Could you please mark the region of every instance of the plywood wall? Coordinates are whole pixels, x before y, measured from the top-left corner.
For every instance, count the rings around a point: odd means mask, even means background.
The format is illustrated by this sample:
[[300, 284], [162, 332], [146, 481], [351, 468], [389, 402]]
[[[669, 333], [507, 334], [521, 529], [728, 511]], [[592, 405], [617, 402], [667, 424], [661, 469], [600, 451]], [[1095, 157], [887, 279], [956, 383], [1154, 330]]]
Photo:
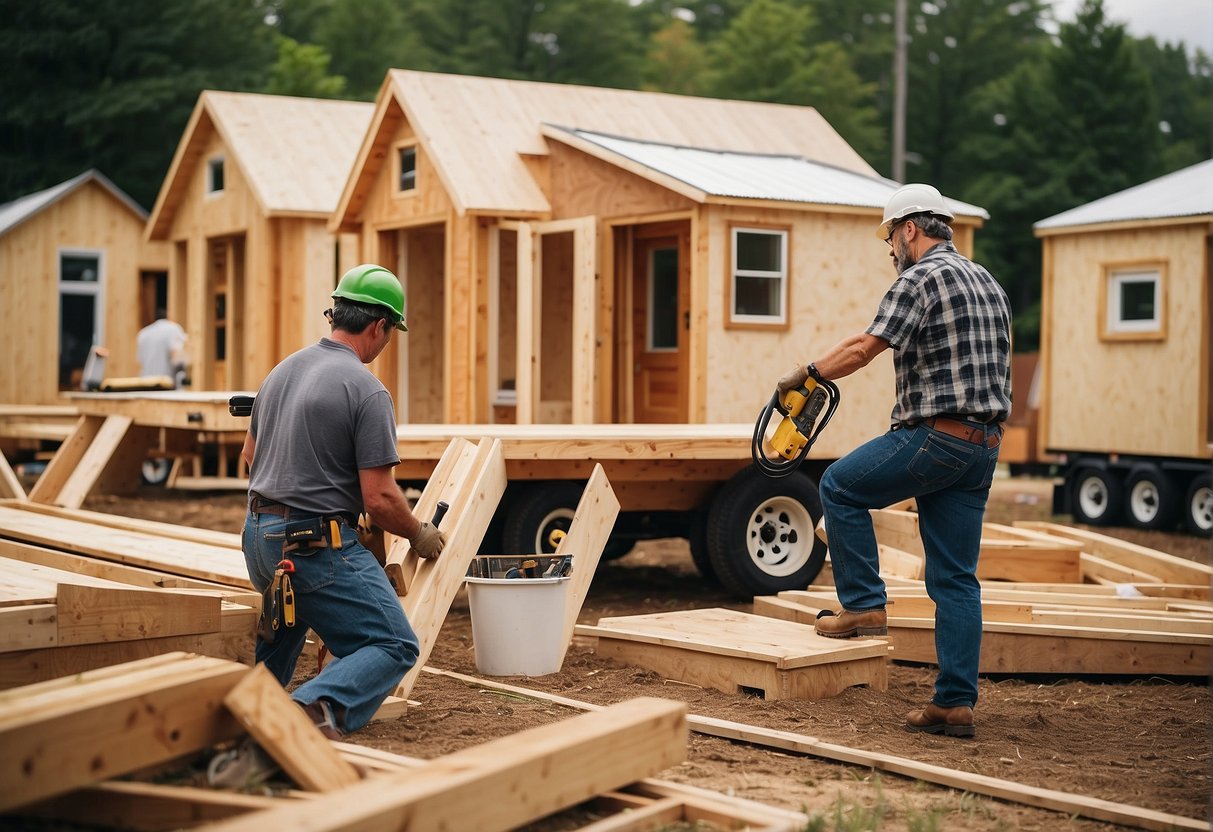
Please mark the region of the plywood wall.
[[143, 220], [102, 186], [90, 181], [0, 237], [0, 285], [6, 304], [6, 323], [0, 338], [6, 369], [0, 376], [0, 402], [24, 404], [50, 404], [58, 402], [59, 313], [59, 258], [61, 249], [100, 253], [103, 265], [104, 345], [112, 351], [106, 369], [108, 376], [136, 375], [139, 369], [135, 353], [135, 340], [140, 324], [140, 270], [168, 270], [168, 246], [142, 243]]
[[654, 214], [691, 209], [692, 201], [676, 193], [560, 143], [548, 142], [550, 149], [550, 199], [553, 210], [553, 219], [568, 218], [593, 215], [605, 220], [617, 217]]
[[[874, 218], [867, 215], [814, 213], [709, 206], [703, 210], [703, 232], [707, 249], [697, 260], [706, 265], [702, 292], [693, 295], [693, 303], [706, 304], [703, 314], [692, 313], [696, 323], [707, 318], [705, 422], [752, 422], [769, 399], [780, 376], [797, 364], [812, 360], [845, 337], [867, 328], [882, 296], [896, 277], [885, 245], [873, 235]], [[728, 306], [730, 225], [740, 223], [790, 227], [790, 328], [725, 329]], [[813, 454], [823, 457], [839, 456], [887, 428], [895, 394], [891, 354], [887, 351], [866, 368], [838, 382], [843, 400], [833, 421], [816, 446]]]
[[[1044, 327], [1045, 395], [1042, 404], [1044, 446], [1058, 450], [1131, 453], [1208, 458], [1206, 435], [1209, 388], [1209, 266], [1206, 254], [1209, 229], [1207, 223], [1056, 235], [1045, 238]], [[1100, 321], [1105, 312], [1101, 302], [1106, 266], [1156, 260], [1164, 265], [1165, 338], [1158, 340], [1101, 340]]]
[[[384, 142], [385, 153], [373, 182], [369, 188], [366, 202], [359, 218], [365, 224], [384, 226], [413, 224], [420, 219], [445, 218], [453, 205], [429, 156], [421, 146], [417, 145], [417, 172], [415, 189], [408, 192], [400, 192], [393, 174], [396, 149], [401, 143], [417, 142], [416, 136], [406, 119], [401, 117], [393, 121], [399, 125]], [[399, 109], [394, 102], [388, 106]]]

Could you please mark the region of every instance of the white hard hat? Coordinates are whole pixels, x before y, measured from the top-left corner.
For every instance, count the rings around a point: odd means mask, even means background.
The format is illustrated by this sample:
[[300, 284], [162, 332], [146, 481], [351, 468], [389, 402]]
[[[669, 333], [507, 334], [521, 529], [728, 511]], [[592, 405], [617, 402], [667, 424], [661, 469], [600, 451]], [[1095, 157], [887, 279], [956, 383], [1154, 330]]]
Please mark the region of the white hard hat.
[[929, 213], [950, 222], [954, 217], [953, 213], [948, 209], [940, 192], [930, 184], [912, 183], [903, 186], [893, 193], [886, 206], [882, 222], [876, 232], [878, 237], [887, 239], [890, 224], [905, 217], [920, 213]]

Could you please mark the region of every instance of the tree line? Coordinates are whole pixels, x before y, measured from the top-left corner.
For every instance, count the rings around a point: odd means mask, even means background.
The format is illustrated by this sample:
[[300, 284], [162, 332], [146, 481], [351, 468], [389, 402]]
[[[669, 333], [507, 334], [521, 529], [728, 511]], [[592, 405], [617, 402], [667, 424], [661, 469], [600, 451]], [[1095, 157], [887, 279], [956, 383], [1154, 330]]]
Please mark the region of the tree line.
[[[0, 0], [0, 204], [97, 167], [146, 207], [152, 204], [200, 90], [218, 89], [371, 101], [391, 67], [815, 106], [864, 158], [883, 175], [890, 174], [895, 0], [323, 0]], [[906, 179], [935, 183], [945, 193], [986, 207], [992, 217], [977, 237], [977, 255], [1007, 287], [1015, 311], [1017, 349], [1035, 348], [1039, 323], [1040, 246], [1030, 230], [1036, 220], [1211, 157], [1213, 66], [1205, 52], [1131, 35], [1095, 0], [1086, 0], [1071, 20], [1056, 20], [1049, 0], [913, 0], [909, 3]]]

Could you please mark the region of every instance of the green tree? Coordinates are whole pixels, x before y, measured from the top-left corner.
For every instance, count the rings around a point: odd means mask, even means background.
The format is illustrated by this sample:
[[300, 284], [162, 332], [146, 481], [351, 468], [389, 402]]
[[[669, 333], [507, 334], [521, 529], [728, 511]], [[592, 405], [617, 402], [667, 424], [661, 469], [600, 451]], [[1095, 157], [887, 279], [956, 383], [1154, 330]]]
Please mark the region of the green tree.
[[732, 21], [728, 26], [708, 47], [714, 69], [713, 90], [716, 95], [727, 98], [786, 103], [787, 98], [796, 96], [805, 86], [805, 79], [800, 76], [808, 60], [807, 37], [812, 25], [812, 14], [808, 8], [795, 6], [783, 0], [753, 0]]
[[396, 0], [333, 0], [330, 9], [316, 24], [316, 40], [332, 57], [332, 71], [345, 78], [350, 97], [366, 100], [374, 99], [390, 68], [429, 68], [429, 55], [418, 29], [407, 20], [405, 7]]
[[1208, 56], [1198, 48], [1191, 57], [1182, 44], [1159, 44], [1152, 37], [1137, 40], [1138, 53], [1150, 76], [1152, 88], [1157, 99], [1162, 157], [1161, 167], [1163, 171], [1176, 170], [1212, 157], [1210, 126], [1213, 122], [1213, 67]]
[[709, 64], [706, 50], [698, 40], [693, 27], [687, 21], [673, 17], [665, 27], [650, 35], [644, 70], [644, 80], [642, 85], [645, 89], [692, 95], [701, 95], [707, 93]]
[[529, 36], [532, 46], [527, 76], [534, 80], [634, 89], [639, 87], [644, 44], [640, 34], [639, 15], [625, 0], [546, 0]]
[[286, 36], [278, 36], [278, 59], [270, 69], [269, 78], [264, 91], [273, 94], [320, 98], [340, 98], [344, 90], [346, 80], [342, 77], [329, 74], [330, 57], [323, 47], [312, 44], [301, 44]]
[[808, 62], [794, 77], [802, 86], [795, 99], [788, 103], [806, 103], [812, 105], [864, 159], [875, 166], [875, 161], [888, 146], [887, 133], [880, 121], [875, 99], [877, 83], [862, 81], [853, 68], [850, 59], [840, 43], [827, 41], [810, 48]]
[[1017, 349], [1034, 349], [1038, 342], [1041, 261], [1039, 241], [1032, 235], [1033, 222], [1149, 179], [1161, 172], [1157, 107], [1147, 73], [1122, 25], [1107, 22], [1101, 0], [1086, 0], [1073, 22], [1061, 24], [1058, 46], [1041, 46], [1036, 56], [1024, 61], [1006, 78], [992, 83], [982, 97], [981, 108], [997, 131], [972, 145], [971, 151], [986, 169], [961, 188], [961, 195], [989, 208], [992, 217], [977, 243], [979, 256], [1008, 288], [1016, 316]]
[[85, 4], [72, 0], [0, 0], [0, 146], [0, 201], [63, 181], [93, 166], [103, 172], [146, 207], [152, 203], [201, 89], [253, 90], [262, 88], [273, 54], [271, 33], [255, 0], [95, 0]]

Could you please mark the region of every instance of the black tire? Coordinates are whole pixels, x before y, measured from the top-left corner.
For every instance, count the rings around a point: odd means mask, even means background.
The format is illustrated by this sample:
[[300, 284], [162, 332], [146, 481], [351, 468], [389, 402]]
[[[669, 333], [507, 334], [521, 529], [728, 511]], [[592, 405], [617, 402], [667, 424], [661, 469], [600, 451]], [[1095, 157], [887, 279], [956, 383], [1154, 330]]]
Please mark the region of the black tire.
[[173, 460], [168, 458], [156, 458], [143, 461], [141, 468], [141, 479], [144, 484], [155, 486], [162, 486], [166, 484], [172, 469]]
[[1071, 512], [1076, 522], [1097, 526], [1105, 526], [1114, 525], [1119, 520], [1123, 503], [1123, 485], [1119, 477], [1113, 472], [1101, 468], [1089, 467], [1078, 470], [1073, 480], [1071, 498]]
[[1189, 532], [1195, 535], [1208, 538], [1213, 535], [1213, 486], [1209, 473], [1196, 476], [1188, 488], [1184, 504], [1184, 521]]
[[826, 545], [813, 533], [822, 513], [817, 484], [802, 472], [778, 479], [766, 477], [754, 468], [747, 468], [732, 477], [721, 489], [712, 503], [707, 524], [707, 545], [710, 562], [722, 586], [738, 599], [749, 600], [755, 596], [806, 588], [821, 571], [826, 555]]
[[1172, 477], [1155, 465], [1147, 464], [1133, 470], [1126, 481], [1124, 504], [1125, 514], [1132, 526], [1144, 529], [1169, 530], [1174, 528], [1178, 520], [1180, 508], [1180, 489]]
[[721, 588], [721, 583], [712, 565], [708, 549], [707, 536], [707, 522], [709, 511], [705, 509], [696, 509], [692, 515], [688, 532], [688, 541], [692, 559], [705, 584], [713, 588]]
[[[501, 532], [502, 554], [550, 554], [556, 551], [556, 543], [551, 540], [552, 531], [560, 530], [567, 533], [584, 489], [584, 484], [572, 481], [530, 483], [521, 487], [511, 499]], [[634, 540], [610, 538], [601, 553], [600, 561], [609, 561], [626, 555], [634, 547]]]

